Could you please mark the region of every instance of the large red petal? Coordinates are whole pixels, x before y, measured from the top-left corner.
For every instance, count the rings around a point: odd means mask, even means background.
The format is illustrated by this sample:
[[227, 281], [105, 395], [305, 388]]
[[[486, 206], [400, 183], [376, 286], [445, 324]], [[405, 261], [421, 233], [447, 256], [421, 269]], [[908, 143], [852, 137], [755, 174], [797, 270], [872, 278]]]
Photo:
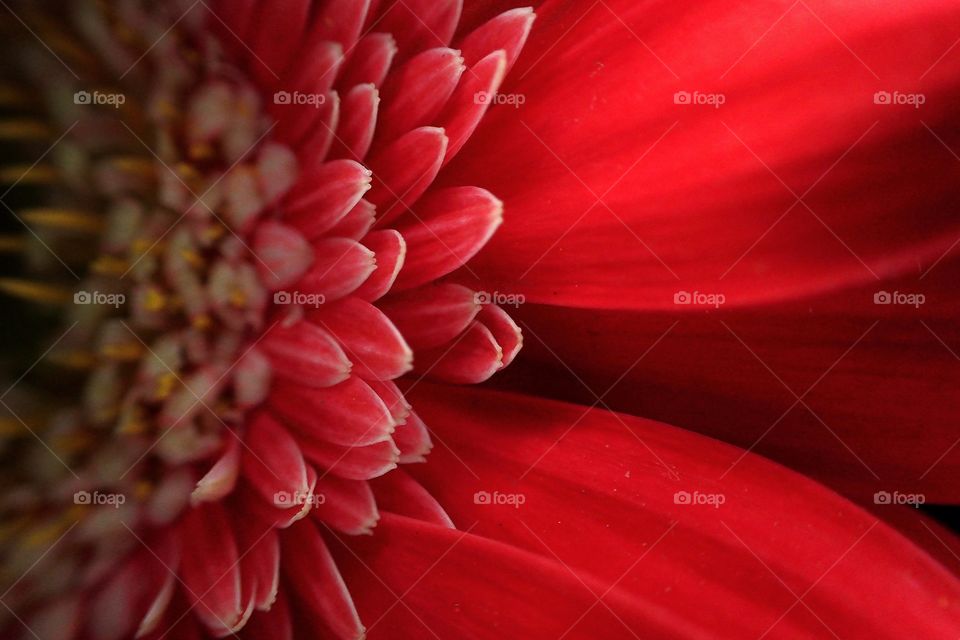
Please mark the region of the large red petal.
[[[413, 401], [445, 443], [416, 474], [464, 532], [446, 531], [384, 515], [374, 538], [358, 542], [364, 562], [399, 595], [414, 585], [403, 600], [429, 625], [490, 638], [518, 628], [518, 637], [553, 637], [572, 626], [571, 637], [594, 637], [593, 629], [608, 629], [607, 637], [630, 637], [617, 618], [641, 637], [831, 637], [869, 638], [952, 637], [960, 630], [960, 582], [924, 552], [877, 519], [818, 484], [752, 454], [682, 430], [602, 410], [467, 388], [436, 387], [422, 382], [412, 393]], [[360, 603], [373, 633], [377, 616], [394, 598], [378, 601], [375, 595]], [[537, 588], [541, 580], [555, 582], [564, 599], [544, 601], [554, 589]], [[404, 625], [404, 606], [387, 619]], [[499, 622], [479, 631], [479, 617]], [[544, 605], [530, 609], [526, 603], [531, 598]], [[447, 614], [457, 604], [458, 615]]]
[[[506, 224], [471, 267], [498, 290], [525, 294], [534, 301], [577, 306], [628, 308], [671, 308], [677, 290], [724, 291], [731, 306], [787, 298], [905, 272], [935, 261], [960, 235], [955, 210], [955, 159], [946, 147], [959, 148], [953, 120], [960, 54], [953, 47], [960, 24], [958, 6], [938, 0], [864, 7], [840, 0], [729, 3], [723, 0], [690, 3], [617, 1], [594, 3], [559, 0], [543, 4], [529, 42], [501, 91], [508, 103], [492, 108], [477, 133], [443, 177], [444, 184], [481, 184], [505, 201]], [[873, 103], [876, 91], [924, 94], [921, 108]], [[700, 101], [722, 94], [722, 106], [674, 103], [678, 91]], [[452, 149], [457, 137], [447, 124]]]

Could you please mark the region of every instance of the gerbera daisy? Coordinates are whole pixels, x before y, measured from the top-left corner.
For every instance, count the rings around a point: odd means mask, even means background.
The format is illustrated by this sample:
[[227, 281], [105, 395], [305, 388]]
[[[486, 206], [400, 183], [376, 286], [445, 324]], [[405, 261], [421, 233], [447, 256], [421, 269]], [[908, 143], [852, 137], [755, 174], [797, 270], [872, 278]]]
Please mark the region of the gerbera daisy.
[[[547, 2], [528, 46], [535, 12], [506, 1], [462, 6], [458, 0], [248, 0], [95, 3], [77, 0], [60, 7], [14, 3], [7, 8], [12, 64], [3, 91], [10, 224], [2, 246], [12, 260], [0, 288], [24, 310], [3, 402], [5, 418], [3, 634], [42, 638], [247, 638], [954, 637], [960, 627], [960, 588], [947, 553], [933, 558], [887, 525], [829, 490], [740, 448], [613, 411], [589, 385], [588, 407], [472, 388], [513, 362], [523, 343], [514, 308], [527, 300], [602, 309], [665, 308], [683, 289], [644, 276], [635, 248], [587, 213], [575, 220], [577, 183], [604, 208], [625, 152], [612, 128], [589, 135], [597, 121], [637, 127], [657, 117], [609, 108], [660, 87], [649, 74], [636, 75], [646, 92], [604, 72], [631, 47], [643, 47], [659, 66], [662, 40], [647, 44], [636, 23], [734, 25], [737, 46], [767, 14], [715, 3], [681, 11], [655, 2]], [[588, 353], [599, 323], [562, 334], [568, 319], [543, 308], [523, 312], [541, 357], [578, 353], [574, 375], [607, 375], [619, 347]], [[779, 283], [774, 299], [826, 290], [826, 270], [857, 283], [851, 269], [817, 269]], [[891, 269], [944, 244], [939, 236], [898, 253]], [[552, 377], [532, 385], [526, 371], [505, 386], [563, 394]], [[631, 361], [639, 338], [617, 317]], [[952, 534], [924, 518], [916, 522], [952, 545]], [[879, 13], [860, 27], [894, 25], [890, 15]], [[765, 298], [744, 284], [738, 305]], [[505, 219], [506, 233], [474, 261]], [[925, 3], [915, 15], [937, 16], [937, 3]], [[716, 91], [692, 108], [720, 106]], [[682, 175], [689, 154], [664, 169]], [[581, 219], [595, 226], [567, 240]], [[680, 193], [660, 177], [649, 185]]]

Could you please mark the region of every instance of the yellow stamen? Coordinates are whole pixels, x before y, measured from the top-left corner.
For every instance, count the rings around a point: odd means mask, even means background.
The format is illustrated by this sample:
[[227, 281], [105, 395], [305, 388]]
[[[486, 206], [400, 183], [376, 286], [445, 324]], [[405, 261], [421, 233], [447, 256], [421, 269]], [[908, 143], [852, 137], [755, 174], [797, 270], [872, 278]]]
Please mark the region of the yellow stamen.
[[107, 276], [114, 276], [119, 277], [126, 273], [129, 267], [128, 261], [114, 256], [106, 255], [101, 255], [93, 261], [89, 268], [96, 274]]
[[146, 296], [143, 302], [144, 307], [151, 312], [158, 312], [162, 310], [167, 306], [168, 300], [166, 296], [159, 290], [151, 287], [146, 293]]
[[139, 501], [143, 501], [152, 495], [154, 488], [153, 484], [145, 479], [137, 482], [134, 488], [134, 496]]
[[0, 291], [14, 297], [38, 303], [59, 305], [69, 302], [72, 298], [72, 292], [61, 286], [20, 279], [8, 278], [0, 278]]
[[141, 178], [151, 180], [156, 177], [156, 166], [154, 162], [147, 157], [139, 156], [116, 156], [109, 159], [109, 162], [113, 167], [122, 172], [134, 175]]
[[0, 120], [0, 140], [25, 141], [50, 140], [52, 137], [52, 133], [49, 127], [42, 122], [34, 120], [24, 119], [10, 119], [8, 120]]
[[143, 348], [137, 343], [132, 342], [123, 344], [112, 344], [101, 347], [100, 354], [109, 359], [124, 362], [134, 362], [140, 359], [143, 354]]
[[231, 293], [229, 298], [230, 302], [234, 307], [241, 308], [245, 307], [248, 299], [246, 292], [240, 289], [233, 289]]
[[26, 237], [20, 236], [0, 235], [0, 253], [18, 253], [23, 251], [27, 247]]
[[0, 107], [11, 108], [27, 106], [32, 103], [30, 94], [19, 87], [7, 84], [0, 84]]
[[212, 320], [209, 315], [205, 314], [201, 314], [193, 318], [192, 323], [193, 327], [199, 330], [204, 331], [208, 329], [212, 326]]
[[22, 219], [30, 225], [91, 233], [100, 233], [104, 227], [104, 222], [101, 216], [87, 212], [77, 210], [49, 208], [27, 209], [21, 215]]
[[169, 372], [158, 377], [154, 394], [154, 398], [158, 400], [166, 399], [173, 391], [176, 387], [178, 380], [176, 376], [172, 373]]
[[0, 167], [0, 184], [7, 185], [19, 184], [32, 185], [51, 185], [57, 182], [59, 176], [57, 171], [54, 167], [40, 164], [33, 167], [29, 165], [9, 165]]
[[55, 365], [74, 370], [87, 370], [93, 367], [96, 363], [96, 357], [94, 353], [88, 351], [76, 350], [71, 351], [53, 352], [48, 357], [48, 361]]
[[191, 158], [195, 160], [207, 160], [213, 158], [215, 155], [215, 150], [209, 143], [203, 142], [198, 142], [190, 146], [189, 153]]
[[205, 262], [201, 256], [195, 251], [190, 249], [182, 249], [180, 252], [181, 257], [191, 266], [198, 270], [204, 268]]

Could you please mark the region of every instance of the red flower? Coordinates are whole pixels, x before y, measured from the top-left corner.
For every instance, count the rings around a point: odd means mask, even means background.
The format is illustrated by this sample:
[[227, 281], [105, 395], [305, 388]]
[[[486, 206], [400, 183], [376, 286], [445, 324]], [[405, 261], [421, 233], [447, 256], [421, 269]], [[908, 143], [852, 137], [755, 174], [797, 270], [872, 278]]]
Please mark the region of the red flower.
[[[763, 408], [769, 399], [740, 361], [700, 373], [694, 363], [728, 334], [854, 455], [805, 399], [839, 361], [800, 395], [766, 359], [805, 374], [861, 320], [925, 293], [895, 290], [918, 264], [930, 271], [950, 254], [958, 230], [948, 211], [950, 165], [930, 155], [951, 115], [950, 36], [960, 15], [944, 2], [856, 10], [836, 1], [764, 5], [547, 1], [537, 12], [495, 1], [464, 9], [458, 0], [225, 1], [212, 3], [76, 3], [69, 18], [15, 4], [17, 73], [7, 100], [17, 117], [4, 129], [27, 164], [5, 170], [35, 247], [14, 236], [3, 245], [32, 259], [0, 289], [33, 303], [75, 302], [59, 330], [2, 397], [12, 428], [4, 479], [5, 635], [66, 638], [522, 637], [954, 637], [960, 627], [960, 586], [949, 554], [924, 551], [892, 528], [956, 545], [944, 528], [891, 506], [952, 498], [954, 486], [940, 474], [908, 485], [923, 456], [877, 444], [889, 486], [853, 480], [849, 471], [797, 459], [817, 444], [764, 448], [736, 429], [725, 398]], [[720, 435], [748, 450], [612, 410], [595, 382], [618, 384], [679, 324], [676, 319], [642, 352], [649, 330], [681, 311], [729, 305], [736, 313], [676, 347], [655, 371], [666, 402], [632, 390], [614, 405]], [[904, 349], [890, 347], [844, 375], [844, 397], [829, 405], [844, 434], [862, 436], [866, 381]], [[828, 315], [816, 339], [763, 329], [784, 318], [785, 302], [814, 300]], [[755, 455], [754, 446], [852, 493], [872, 490], [888, 525], [824, 487]], [[543, 361], [560, 362], [590, 393], [582, 407], [516, 393], [521, 390], [574, 399]], [[494, 391], [471, 388], [513, 362], [523, 343], [518, 314], [535, 352]], [[926, 401], [940, 391], [909, 369], [901, 374]], [[947, 408], [914, 420], [946, 432]], [[70, 292], [53, 278], [58, 270], [83, 280]], [[906, 59], [933, 64], [916, 83]], [[930, 322], [951, 317], [947, 303], [931, 307]], [[869, 291], [871, 307], [837, 302]], [[927, 215], [922, 231], [910, 224], [919, 209]], [[916, 423], [892, 432], [916, 438]]]

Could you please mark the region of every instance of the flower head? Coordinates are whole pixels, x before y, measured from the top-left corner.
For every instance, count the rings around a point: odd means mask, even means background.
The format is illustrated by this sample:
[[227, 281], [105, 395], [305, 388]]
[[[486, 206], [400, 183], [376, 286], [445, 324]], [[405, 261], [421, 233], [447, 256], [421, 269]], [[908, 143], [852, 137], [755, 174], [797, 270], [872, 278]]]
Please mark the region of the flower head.
[[[514, 10], [464, 38], [459, 50], [449, 48], [460, 10], [415, 14], [399, 8], [368, 16], [366, 3], [330, 3], [323, 9], [298, 1], [205, 7], [133, 2], [112, 6], [76, 1], [64, 17], [30, 11], [43, 42], [54, 41], [59, 56], [47, 56], [38, 42], [23, 43], [19, 93], [44, 97], [31, 112], [38, 133], [66, 129], [47, 159], [26, 171], [15, 186], [44, 185], [21, 214], [48, 255], [59, 259], [61, 245], [73, 251], [58, 282], [43, 265], [3, 279], [3, 290], [31, 302], [70, 303], [46, 360], [69, 371], [69, 383], [30, 378], [8, 408], [12, 421], [26, 408], [43, 408], [44, 432], [62, 445], [43, 465], [47, 478], [25, 485], [4, 506], [17, 521], [6, 554], [25, 561], [24, 546], [80, 529], [55, 550], [60, 563], [32, 573], [15, 588], [17, 607], [104, 638], [165, 632], [188, 616], [217, 638], [248, 626], [289, 625], [293, 601], [336, 637], [359, 638], [364, 628], [320, 532], [325, 529], [351, 535], [370, 534], [379, 519], [377, 500], [367, 481], [424, 459], [432, 447], [429, 431], [394, 381], [410, 372], [456, 383], [481, 383], [510, 362], [521, 347], [520, 331], [505, 311], [465, 286], [441, 280], [464, 266], [487, 242], [503, 219], [503, 205], [491, 192], [472, 186], [432, 187], [438, 173], [471, 136], [497, 88], [522, 47], [534, 15], [530, 10]], [[434, 519], [452, 527], [444, 512], [417, 483], [397, 470], [393, 498], [428, 510]], [[30, 471], [14, 463], [8, 473], [13, 483]], [[81, 281], [69, 295], [72, 274]]]

